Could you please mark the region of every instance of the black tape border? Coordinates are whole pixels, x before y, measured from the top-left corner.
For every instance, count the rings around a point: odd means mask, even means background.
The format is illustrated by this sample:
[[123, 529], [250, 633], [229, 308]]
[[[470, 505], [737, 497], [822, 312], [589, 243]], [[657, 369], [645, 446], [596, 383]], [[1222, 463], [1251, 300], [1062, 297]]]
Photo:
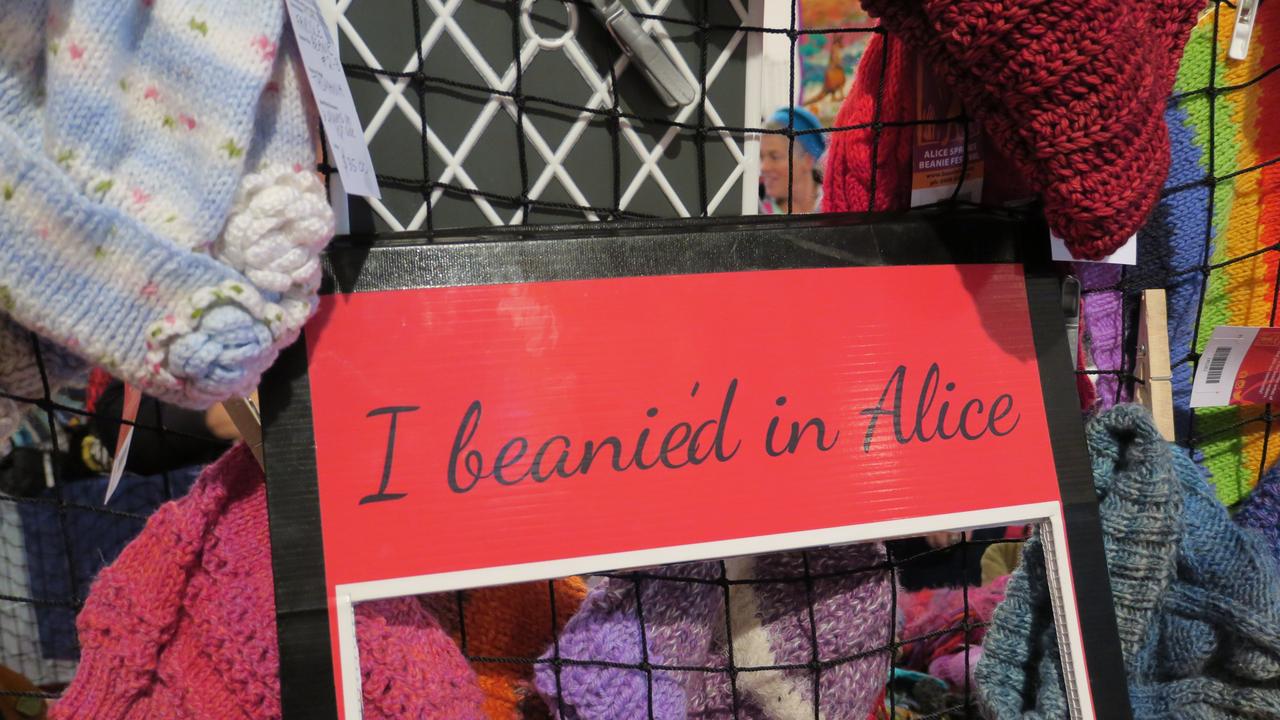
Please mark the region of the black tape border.
[[[326, 255], [324, 294], [431, 287], [635, 276], [833, 267], [989, 263], [1021, 263], [1026, 267], [1028, 303], [1055, 463], [1061, 488], [1072, 569], [1096, 716], [1128, 720], [1131, 715], [1083, 428], [1061, 311], [1059, 282], [1048, 254], [1047, 227], [1030, 211], [926, 210], [890, 215], [852, 215], [551, 226], [474, 231], [434, 237], [432, 243], [415, 234], [340, 238]], [[327, 604], [309, 384], [304, 340], [299, 337], [264, 378], [261, 393], [280, 657], [281, 700], [284, 720], [334, 720], [338, 717]]]
[[1101, 530], [1099, 511], [1074, 375], [1075, 362], [1069, 349], [1063, 323], [1060, 280], [1047, 262], [1031, 262], [1027, 274], [1027, 293], [1053, 455], [1059, 482], [1070, 566], [1075, 592], [1095, 716], [1111, 720], [1132, 720], [1132, 714], [1111, 591]]

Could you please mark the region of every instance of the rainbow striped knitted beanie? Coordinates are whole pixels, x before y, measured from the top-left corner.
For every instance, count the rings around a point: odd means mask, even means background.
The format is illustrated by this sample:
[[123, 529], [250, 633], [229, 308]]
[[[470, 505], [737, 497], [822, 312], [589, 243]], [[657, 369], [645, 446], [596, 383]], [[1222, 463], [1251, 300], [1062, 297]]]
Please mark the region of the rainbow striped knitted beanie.
[[[1259, 252], [1271, 244], [1280, 224], [1280, 166], [1256, 167], [1263, 161], [1280, 155], [1280, 128], [1261, 121], [1263, 107], [1274, 104], [1280, 95], [1280, 78], [1248, 82], [1280, 61], [1280, 44], [1268, 41], [1266, 29], [1280, 21], [1280, 6], [1262, 6], [1250, 53], [1244, 62], [1226, 58], [1235, 10], [1221, 3], [1197, 23], [1186, 48], [1166, 115], [1172, 145], [1172, 162], [1162, 201], [1141, 234], [1139, 266], [1134, 277], [1144, 287], [1167, 287], [1176, 421], [1179, 439], [1189, 440], [1199, 451], [1221, 502], [1231, 506], [1248, 494], [1263, 469], [1274, 463], [1280, 444], [1272, 443], [1264, 460], [1266, 426], [1260, 408], [1238, 407], [1189, 410], [1193, 368], [1190, 359], [1202, 351], [1214, 327], [1222, 325], [1271, 326], [1277, 263], [1275, 252]], [[1210, 267], [1206, 280], [1200, 269]]]

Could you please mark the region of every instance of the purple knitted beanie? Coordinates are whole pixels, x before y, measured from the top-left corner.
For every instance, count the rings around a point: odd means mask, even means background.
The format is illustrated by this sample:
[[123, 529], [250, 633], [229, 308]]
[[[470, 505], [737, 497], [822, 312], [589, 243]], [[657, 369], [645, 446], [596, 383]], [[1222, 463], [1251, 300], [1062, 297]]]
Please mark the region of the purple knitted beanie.
[[[1112, 371], [1124, 369], [1124, 304], [1120, 284], [1122, 280], [1122, 265], [1077, 262], [1073, 267], [1081, 282], [1084, 326], [1084, 334], [1093, 363], [1101, 371]], [[1099, 410], [1105, 410], [1127, 399], [1118, 375], [1104, 372], [1095, 376]]]
[[[624, 577], [611, 577], [593, 589], [544, 659], [560, 658], [559, 672], [551, 662], [538, 665], [535, 682], [556, 717], [565, 720], [668, 720], [691, 718], [702, 720], [783, 720], [795, 717], [812, 717], [816, 677], [822, 715], [829, 720], [866, 719], [888, 678], [892, 634], [891, 581], [882, 544], [869, 544], [748, 558], [667, 566]], [[732, 646], [726, 640], [727, 626], [732, 626]], [[810, 626], [810, 605], [818, 633]], [[736, 668], [736, 682], [730, 675], [729, 666]], [[754, 669], [778, 666], [788, 669]]]
[[[746, 570], [758, 583], [735, 585], [731, 592], [730, 608], [734, 637], [734, 659], [739, 668], [738, 685], [764, 710], [764, 716], [778, 720], [815, 717], [814, 698], [817, 689], [821, 716], [827, 720], [864, 720], [888, 680], [891, 662], [890, 644], [893, 638], [892, 592], [883, 544], [867, 544], [800, 552], [789, 552], [754, 558], [754, 568]], [[749, 670], [755, 667], [809, 664], [813, 666], [783, 670]], [[806, 583], [806, 562], [812, 589]]]
[[1241, 526], [1260, 530], [1273, 556], [1280, 561], [1280, 465], [1273, 465], [1262, 478], [1234, 516], [1235, 522]]
[[[543, 655], [544, 659], [557, 657], [564, 662], [558, 673], [552, 664], [538, 664], [535, 676], [536, 685], [556, 718], [590, 720], [633, 720], [683, 718], [687, 716], [686, 696], [695, 673], [664, 670], [645, 671], [642, 664], [709, 666], [714, 634], [724, 635], [722, 589], [714, 582], [720, 578], [719, 563], [705, 562], [660, 567], [644, 571], [631, 578], [610, 577], [590, 592], [577, 613], [566, 625], [556, 645]], [[614, 663], [638, 666], [633, 668], [612, 667]]]

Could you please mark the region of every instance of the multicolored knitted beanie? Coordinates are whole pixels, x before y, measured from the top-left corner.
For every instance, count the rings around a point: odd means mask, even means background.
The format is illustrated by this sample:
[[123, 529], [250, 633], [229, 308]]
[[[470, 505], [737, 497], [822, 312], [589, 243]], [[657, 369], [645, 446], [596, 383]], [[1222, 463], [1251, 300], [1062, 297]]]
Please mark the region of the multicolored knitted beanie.
[[965, 672], [971, 675], [977, 659], [972, 653], [966, 662], [966, 653], [978, 648], [996, 606], [1003, 599], [1008, 579], [1005, 575], [982, 587], [925, 589], [913, 592], [903, 592], [898, 599], [898, 605], [905, 619], [901, 636], [902, 645], [896, 666], [928, 673], [943, 678], [963, 691]]
[[[1257, 482], [1260, 468], [1271, 466], [1280, 455], [1280, 444], [1269, 441], [1261, 407], [1197, 408], [1192, 423], [1189, 402], [1192, 380], [1192, 357], [1203, 352], [1214, 327], [1221, 325], [1271, 326], [1279, 253], [1268, 251], [1280, 229], [1280, 166], [1259, 166], [1280, 155], [1280, 128], [1268, 120], [1280, 107], [1280, 76], [1265, 71], [1280, 62], [1280, 42], [1270, 35], [1280, 24], [1280, 4], [1260, 4], [1249, 55], [1241, 62], [1226, 57], [1236, 9], [1220, 3], [1198, 23], [1187, 46], [1167, 115], [1173, 146], [1173, 164], [1164, 199], [1144, 233], [1140, 254], [1167, 252], [1167, 256], [1140, 256], [1136, 270], [1145, 287], [1169, 287], [1170, 346], [1173, 354], [1175, 409], [1180, 439], [1190, 439], [1201, 452], [1219, 498], [1228, 506], [1239, 502]], [[1151, 277], [1150, 269], [1167, 264], [1171, 271], [1167, 278]], [[1206, 265], [1212, 266], [1207, 278], [1199, 271]], [[1214, 185], [1197, 184], [1214, 177]], [[1212, 85], [1220, 89], [1211, 94], [1205, 90]]]
[[[1176, 717], [1201, 718], [1270, 717], [1280, 715], [1280, 571], [1258, 535], [1236, 526], [1208, 487], [1198, 467], [1179, 449], [1163, 440], [1143, 407], [1123, 404], [1093, 419], [1087, 429], [1118, 628], [1136, 720]], [[1030, 717], [1067, 718], [1067, 706], [1040, 540], [1037, 536], [1026, 542], [1022, 563], [1010, 578], [1005, 600], [996, 609], [975, 674], [981, 701], [993, 720]]]
[[[272, 571], [263, 473], [248, 448], [240, 443], [203, 472], [187, 496], [159, 508], [142, 532], [96, 580], [77, 622], [82, 658], [75, 679], [50, 713], [51, 720], [140, 720], [158, 718], [173, 720], [278, 720], [281, 716]], [[356, 611], [365, 719], [479, 720], [484, 717], [476, 678], [450, 638], [414, 597], [360, 604]]]
[[[670, 720], [694, 717], [780, 720], [814, 716], [814, 672], [818, 672], [820, 714], [832, 720], [864, 720], [875, 705], [888, 678], [893, 627], [891, 583], [883, 545], [873, 544], [727, 560], [667, 566], [640, 573], [633, 578], [610, 578], [591, 591], [554, 646], [542, 658], [555, 661], [537, 666], [536, 683], [556, 718], [582, 720]], [[815, 628], [811, 628], [805, 577], [806, 554], [812, 585]], [[731, 650], [736, 683], [729, 676]], [[798, 667], [815, 663], [832, 663], [826, 667]], [[732, 626], [731, 648], [725, 626]]]
[[[0, 20], [0, 258], [0, 311], [56, 344], [169, 402], [198, 407], [251, 391], [280, 348], [294, 338], [314, 307], [319, 275], [318, 252], [333, 234], [333, 218], [314, 168], [316, 128], [296, 48], [287, 30], [284, 3], [249, 0], [188, 0], [124, 2], [113, 0], [12, 0]], [[28, 382], [0, 375], [0, 389]]]
[[1203, 4], [1200, 0], [1093, 2], [1085, 0], [1021, 3], [995, 2], [991, 0], [864, 0], [864, 9], [927, 58], [941, 78], [961, 96], [965, 106], [1034, 189], [1043, 195], [1048, 222], [1076, 257], [1094, 260], [1110, 254], [1140, 228], [1157, 199], [1167, 166], [1168, 148], [1162, 114], [1186, 36]]

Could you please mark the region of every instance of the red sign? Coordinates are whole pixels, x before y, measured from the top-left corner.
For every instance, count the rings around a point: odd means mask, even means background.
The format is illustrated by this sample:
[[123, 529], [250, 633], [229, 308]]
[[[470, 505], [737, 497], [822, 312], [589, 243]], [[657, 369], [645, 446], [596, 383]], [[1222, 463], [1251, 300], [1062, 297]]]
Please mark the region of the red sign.
[[[331, 585], [818, 528], [1054, 500], [1058, 497], [1021, 269], [1011, 264], [820, 269], [459, 287], [326, 296], [307, 333], [326, 572]], [[974, 456], [1017, 458], [1003, 465], [971, 461]]]
[[[1064, 660], [1070, 692], [1087, 712], [1098, 687], [1106, 701], [1122, 702], [1124, 686], [1083, 444], [1054, 278], [1038, 268], [1028, 277], [1012, 246], [1043, 236], [1043, 226], [969, 213], [938, 223], [931, 214], [875, 223], [736, 221], [673, 229], [644, 226], [644, 239], [581, 228], [547, 242], [356, 245], [330, 256], [329, 286], [300, 346], [287, 351], [264, 387], [265, 431], [281, 645], [282, 704], [296, 716], [359, 719], [361, 691], [353, 605], [371, 599], [990, 525], [1041, 522], [1060, 585], [1054, 608], [1065, 620]], [[316, 673], [331, 665], [338, 695], [316, 691]], [[1092, 595], [1089, 606], [1075, 605], [1075, 586]], [[1097, 632], [1092, 640], [1081, 635], [1086, 620]]]

